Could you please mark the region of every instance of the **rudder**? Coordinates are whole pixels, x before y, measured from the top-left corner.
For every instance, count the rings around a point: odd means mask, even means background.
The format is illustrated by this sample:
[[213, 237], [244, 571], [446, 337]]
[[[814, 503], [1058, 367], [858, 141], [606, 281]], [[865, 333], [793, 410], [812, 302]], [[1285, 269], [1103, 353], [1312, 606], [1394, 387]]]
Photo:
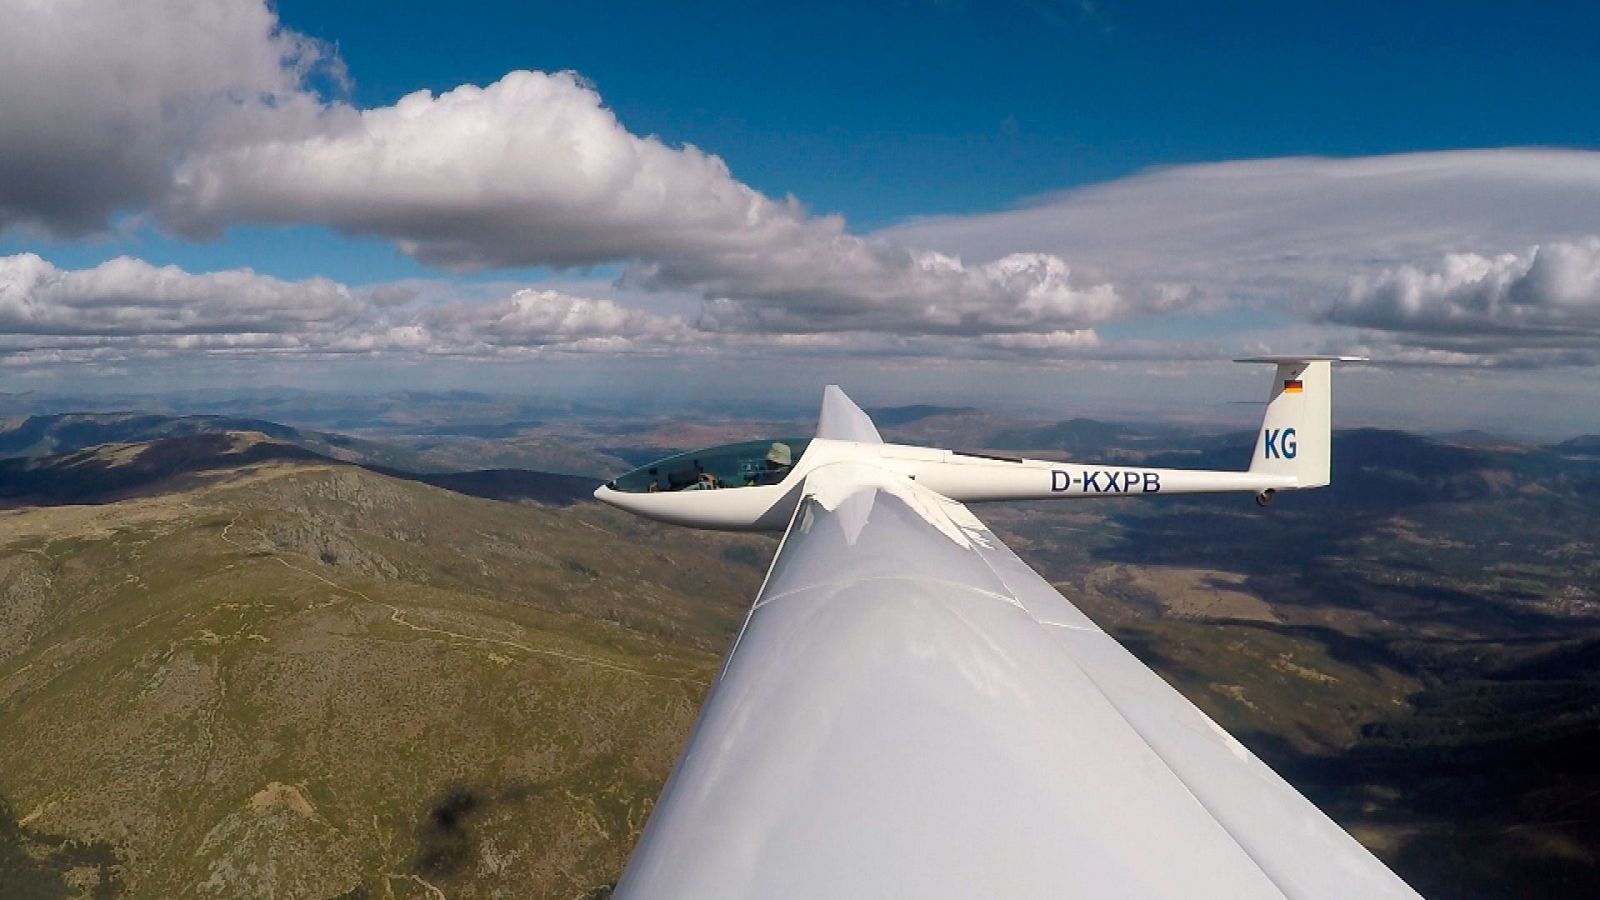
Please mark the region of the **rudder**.
[[1277, 365], [1268, 402], [1249, 465], [1249, 472], [1293, 476], [1299, 488], [1323, 487], [1330, 483], [1331, 457], [1331, 362], [1336, 361], [1355, 361], [1357, 357], [1259, 357], [1237, 360], [1241, 362], [1269, 362]]

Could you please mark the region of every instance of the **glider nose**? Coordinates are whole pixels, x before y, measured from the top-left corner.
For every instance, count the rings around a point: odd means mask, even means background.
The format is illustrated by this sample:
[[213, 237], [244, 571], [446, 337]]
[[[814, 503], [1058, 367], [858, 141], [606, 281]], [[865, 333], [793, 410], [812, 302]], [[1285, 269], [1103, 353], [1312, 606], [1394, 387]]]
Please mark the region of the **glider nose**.
[[652, 518], [659, 518], [659, 513], [653, 514], [642, 498], [662, 496], [654, 494], [639, 494], [617, 489], [612, 482], [607, 482], [596, 488], [593, 495], [596, 500], [607, 505], [627, 512]]

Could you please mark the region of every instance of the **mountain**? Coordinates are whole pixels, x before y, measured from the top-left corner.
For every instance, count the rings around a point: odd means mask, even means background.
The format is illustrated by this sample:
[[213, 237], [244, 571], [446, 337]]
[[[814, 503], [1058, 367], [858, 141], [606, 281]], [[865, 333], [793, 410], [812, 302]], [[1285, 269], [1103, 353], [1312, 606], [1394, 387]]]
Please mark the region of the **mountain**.
[[37, 415], [0, 420], [0, 457], [41, 456], [65, 453], [109, 443], [134, 443], [174, 437], [231, 432], [254, 432], [301, 447], [322, 456], [412, 471], [437, 471], [416, 454], [394, 446], [338, 434], [302, 429], [256, 418], [216, 415], [193, 415], [179, 416], [125, 412], [121, 413], [72, 413]]
[[935, 416], [948, 416], [976, 412], [972, 407], [958, 407], [918, 404], [912, 405], [874, 408], [867, 410], [868, 415], [880, 429], [890, 428], [905, 425]]
[[377, 897], [602, 896], [621, 867], [775, 544], [770, 539], [662, 529], [591, 503], [561, 508], [483, 500], [323, 458], [258, 434], [229, 433], [104, 446], [42, 460], [11, 460], [1, 482], [29, 472], [35, 495], [106, 500], [96, 505], [33, 505], [0, 515], [0, 892], [10, 897], [140, 896]]
[[1552, 449], [1560, 453], [1571, 455], [1581, 455], [1591, 457], [1600, 457], [1600, 435], [1582, 435], [1554, 445]]
[[528, 501], [561, 506], [590, 501], [599, 484], [598, 479], [522, 469], [493, 469], [464, 472], [436, 473], [411, 473], [369, 467], [373, 470], [396, 477], [431, 485], [465, 495], [511, 502]]
[[207, 475], [273, 461], [299, 461], [357, 465], [391, 477], [429, 484], [462, 494], [512, 502], [527, 500], [555, 506], [590, 501], [597, 479], [526, 470], [488, 470], [446, 473], [419, 473], [368, 464], [350, 463], [318, 454], [300, 445], [273, 438], [259, 432], [224, 431], [189, 434], [138, 443], [104, 444], [57, 455], [0, 459], [0, 508], [108, 502], [162, 490], [174, 490], [197, 482]]
[[104, 503], [166, 487], [220, 469], [231, 469], [276, 460], [312, 460], [321, 458], [302, 447], [275, 441], [256, 433], [228, 432], [182, 436], [148, 443], [107, 444], [53, 456], [0, 458], [0, 507], [41, 506], [81, 503]]
[[[1103, 457], [1113, 450], [1132, 452], [1149, 447], [1155, 438], [1169, 439], [1183, 433], [1176, 428], [1111, 422], [1082, 418], [1077, 418], [1050, 424], [1009, 428], [997, 431], [989, 438], [989, 443], [1019, 451], [1029, 450], [1060, 454], [1079, 460]], [[1162, 447], [1170, 443], [1163, 439]]]

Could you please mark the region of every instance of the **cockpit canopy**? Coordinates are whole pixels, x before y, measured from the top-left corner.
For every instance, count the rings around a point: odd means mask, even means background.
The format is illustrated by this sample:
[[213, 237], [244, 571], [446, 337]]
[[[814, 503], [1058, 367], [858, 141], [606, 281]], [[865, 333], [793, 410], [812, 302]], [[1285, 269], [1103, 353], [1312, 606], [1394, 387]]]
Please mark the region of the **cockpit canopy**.
[[672, 456], [632, 471], [607, 484], [616, 491], [635, 493], [704, 490], [778, 484], [787, 476], [810, 442], [810, 438], [787, 438], [729, 444]]

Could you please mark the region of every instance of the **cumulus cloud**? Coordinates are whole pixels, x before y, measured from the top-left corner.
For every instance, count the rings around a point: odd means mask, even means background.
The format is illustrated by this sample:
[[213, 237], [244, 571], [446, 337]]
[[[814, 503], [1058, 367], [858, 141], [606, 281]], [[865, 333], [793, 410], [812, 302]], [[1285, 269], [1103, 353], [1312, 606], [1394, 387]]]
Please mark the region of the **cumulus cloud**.
[[756, 249], [807, 223], [796, 203], [776, 203], [733, 179], [722, 161], [691, 146], [677, 148], [627, 132], [595, 91], [574, 74], [518, 71], [486, 87], [462, 86], [439, 95], [420, 90], [387, 107], [359, 111], [334, 104], [316, 132], [193, 152], [179, 163], [165, 213], [172, 224], [190, 233], [207, 234], [235, 221], [323, 223], [347, 232], [377, 234], [396, 239], [406, 252], [435, 265], [458, 268], [544, 264], [573, 267], [636, 257], [695, 255], [714, 249]]
[[1591, 364], [1600, 354], [1600, 236], [1574, 242], [1556, 241], [1517, 252], [1487, 256], [1474, 253], [1448, 253], [1436, 267], [1401, 266], [1353, 279], [1346, 294], [1329, 311], [1328, 318], [1334, 322], [1392, 333], [1419, 347], [1448, 354], [1517, 365], [1532, 365], [1542, 361], [1558, 364]]
[[1092, 330], [985, 334], [975, 339], [950, 335], [907, 335], [876, 331], [710, 331], [680, 314], [544, 287], [490, 288], [488, 297], [458, 290], [448, 283], [391, 283], [355, 289], [321, 277], [290, 282], [244, 269], [196, 274], [123, 256], [84, 270], [61, 270], [33, 253], [0, 257], [0, 356], [9, 363], [104, 362], [189, 356], [302, 356], [379, 355], [401, 358], [515, 359], [544, 353], [689, 354], [812, 356], [867, 355], [891, 357], [1004, 358], [1097, 348], [1099, 340]]
[[62, 271], [33, 253], [0, 257], [0, 334], [106, 336], [169, 335], [276, 334], [339, 330], [350, 327], [366, 315], [367, 304], [353, 296], [348, 288], [321, 277], [291, 283], [243, 269], [195, 276], [173, 266], [160, 267], [122, 256], [86, 270]]
[[1127, 313], [1124, 301], [1111, 284], [1084, 282], [1059, 257], [1043, 254], [1013, 254], [983, 265], [969, 267], [953, 256], [906, 250], [891, 244], [845, 237], [825, 250], [802, 246], [778, 250], [785, 264], [773, 266], [750, 260], [733, 261], [717, 273], [657, 263], [631, 276], [635, 282], [668, 287], [696, 286], [715, 295], [703, 307], [701, 326], [714, 331], [811, 332], [862, 330], [915, 334], [980, 335], [1083, 328]]
[[69, 236], [99, 230], [114, 211], [141, 209], [161, 201], [170, 189], [169, 167], [175, 159], [197, 145], [216, 146], [307, 125], [319, 112], [319, 104], [304, 88], [308, 77], [319, 71], [339, 79], [338, 63], [321, 44], [280, 26], [271, 10], [259, 0], [104, 2], [97, 0], [23, 0], [6, 4], [0, 42], [0, 228], [27, 226]]
[[459, 348], [488, 347], [514, 347], [533, 348], [564, 344], [575, 349], [598, 349], [628, 346], [662, 346], [685, 342], [692, 331], [681, 319], [622, 306], [611, 300], [579, 297], [557, 291], [525, 288], [498, 302], [484, 304], [457, 302], [430, 311], [422, 317], [427, 331], [448, 346]]
[[734, 179], [721, 159], [689, 146], [675, 148], [631, 133], [576, 74], [521, 71], [483, 88], [467, 85], [440, 95], [416, 92], [391, 107], [326, 115], [316, 133], [192, 154], [179, 165], [164, 216], [175, 228], [206, 235], [233, 221], [315, 222], [351, 233], [383, 235], [423, 262], [452, 269], [543, 264], [561, 267], [630, 260], [629, 283], [650, 287], [699, 291], [714, 299], [707, 327], [774, 332], [874, 329], [910, 333], [980, 333], [1091, 325], [1120, 315], [1124, 301], [1108, 283], [1080, 284], [1062, 259], [1044, 254], [1013, 255], [983, 266], [966, 266], [957, 258], [848, 234], [840, 218], [811, 216], [792, 198], [776, 202]]
[[513, 72], [484, 87], [465, 85], [442, 93], [416, 92], [387, 107], [363, 109], [320, 97], [309, 87], [311, 72], [339, 73], [338, 61], [321, 45], [282, 27], [261, 0], [168, 0], [160, 4], [28, 4], [0, 46], [0, 102], [8, 123], [0, 144], [0, 226], [33, 223], [64, 234], [92, 229], [115, 210], [150, 210], [166, 227], [188, 237], [213, 237], [234, 223], [308, 223], [393, 240], [402, 252], [448, 270], [625, 263], [632, 285], [700, 292], [716, 304], [705, 325], [723, 329], [789, 333], [880, 329], [903, 334], [974, 334], [1083, 328], [1122, 315], [1131, 304], [1109, 284], [1080, 277], [1061, 258], [1035, 253], [969, 266], [953, 254], [920, 252], [884, 239], [851, 235], [839, 217], [810, 215], [794, 198], [772, 199], [742, 183], [712, 154], [629, 132], [592, 87], [574, 73]]
[[623, 307], [609, 300], [578, 297], [554, 291], [525, 289], [496, 302], [459, 297], [431, 303], [420, 302], [417, 291], [390, 284], [357, 291], [322, 277], [289, 282], [244, 269], [198, 274], [124, 257], [84, 270], [60, 270], [35, 254], [0, 257], [0, 351], [24, 358], [100, 359], [106, 355], [146, 357], [179, 354], [325, 354], [378, 353], [483, 356], [514, 350], [642, 350], [679, 341], [688, 330], [680, 319]]

